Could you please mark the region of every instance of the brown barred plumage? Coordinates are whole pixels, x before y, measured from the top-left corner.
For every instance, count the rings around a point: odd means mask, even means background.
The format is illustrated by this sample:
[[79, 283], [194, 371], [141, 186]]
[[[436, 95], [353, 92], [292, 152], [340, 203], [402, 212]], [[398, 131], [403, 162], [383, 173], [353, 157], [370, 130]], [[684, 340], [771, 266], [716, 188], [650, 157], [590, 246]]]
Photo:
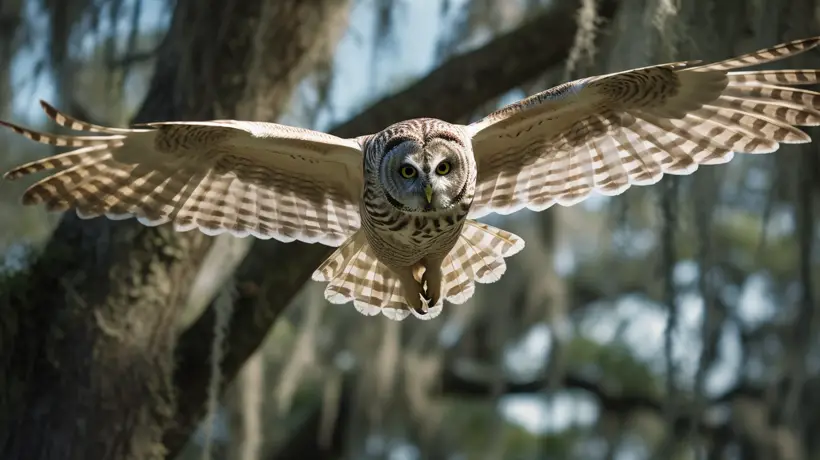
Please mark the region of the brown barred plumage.
[[820, 125], [820, 93], [796, 87], [820, 83], [820, 69], [746, 71], [737, 69], [787, 58], [816, 47], [820, 39], [810, 37], [711, 64], [680, 62], [647, 67], [565, 83], [505, 107], [466, 127], [429, 118], [399, 122], [376, 134], [349, 139], [277, 124], [228, 120], [152, 123], [133, 129], [110, 128], [75, 120], [42, 102], [45, 113], [59, 125], [96, 136], [49, 135], [4, 122], [0, 123], [35, 141], [76, 150], [21, 165], [4, 174], [10, 180], [38, 172], [61, 169], [31, 186], [23, 195], [24, 204], [43, 204], [54, 211], [72, 208], [83, 218], [104, 215], [115, 220], [135, 216], [147, 226], [170, 222], [180, 231], [197, 228], [206, 233], [316, 242], [339, 247], [314, 273], [315, 279], [328, 283], [324, 296], [333, 303], [352, 302], [360, 313], [400, 320], [413, 314], [427, 320], [441, 313], [444, 301], [461, 304], [473, 295], [476, 283], [493, 283], [505, 272], [505, 259], [520, 251], [525, 243], [515, 235], [472, 220], [492, 212], [506, 214], [525, 208], [541, 211], [555, 204], [573, 205], [594, 192], [617, 196], [632, 185], [654, 185], [664, 174], [691, 174], [702, 164], [727, 163], [735, 153], [773, 153], [782, 144], [810, 142], [809, 136], [796, 127]]
[[655, 184], [665, 174], [691, 174], [701, 165], [726, 163], [737, 153], [768, 153], [777, 150], [780, 144], [803, 143], [811, 140], [807, 134], [795, 127], [820, 125], [820, 93], [789, 87], [816, 84], [820, 79], [820, 69], [726, 72], [734, 69], [771, 62], [804, 52], [817, 46], [820, 37], [795, 41], [711, 64], [695, 65], [684, 63], [666, 64], [578, 80], [535, 95], [494, 112], [469, 126], [479, 178], [470, 218], [477, 218], [492, 213], [508, 214], [526, 208], [540, 212], [555, 204], [569, 206], [583, 200], [594, 190], [607, 195], [618, 195], [632, 185]]

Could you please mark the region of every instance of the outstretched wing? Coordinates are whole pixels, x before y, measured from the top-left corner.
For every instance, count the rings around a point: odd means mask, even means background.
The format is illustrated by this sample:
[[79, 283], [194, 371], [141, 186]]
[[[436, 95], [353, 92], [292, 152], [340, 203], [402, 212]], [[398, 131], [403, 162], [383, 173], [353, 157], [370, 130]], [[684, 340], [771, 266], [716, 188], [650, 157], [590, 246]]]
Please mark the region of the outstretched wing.
[[358, 203], [363, 185], [360, 147], [357, 142], [314, 131], [271, 123], [224, 120], [200, 122], [171, 122], [146, 124], [146, 129], [122, 129], [99, 126], [72, 119], [41, 101], [48, 116], [64, 127], [99, 135], [71, 136], [43, 134], [5, 122], [0, 123], [37, 142], [77, 149], [19, 166], [6, 173], [4, 178], [15, 179], [44, 170], [63, 169], [30, 186], [23, 195], [23, 204], [43, 204], [50, 210], [75, 209], [80, 217], [89, 218], [104, 215], [112, 219], [138, 218], [141, 223], [151, 226], [172, 222], [176, 230], [185, 231], [197, 228], [210, 236], [228, 231], [237, 236], [252, 235], [262, 239], [273, 238], [286, 242], [297, 240], [337, 246], [360, 227]]
[[671, 63], [578, 80], [548, 90], [503, 108], [470, 125], [478, 172], [476, 193], [470, 217], [477, 218], [492, 212], [507, 214], [525, 208], [541, 211], [556, 203], [567, 206], [583, 201], [594, 189], [605, 195], [619, 195], [632, 184], [645, 185], [656, 183], [664, 173], [683, 175], [693, 173], [700, 164], [717, 164], [729, 161], [735, 153], [768, 153], [777, 150], [780, 143], [804, 143], [810, 141], [809, 135], [794, 126], [820, 125], [820, 93], [792, 87], [819, 83], [820, 69], [733, 72], [728, 70], [775, 61], [813, 48], [820, 43], [820, 37], [796, 41], [712, 64], [696, 66], [690, 63]]

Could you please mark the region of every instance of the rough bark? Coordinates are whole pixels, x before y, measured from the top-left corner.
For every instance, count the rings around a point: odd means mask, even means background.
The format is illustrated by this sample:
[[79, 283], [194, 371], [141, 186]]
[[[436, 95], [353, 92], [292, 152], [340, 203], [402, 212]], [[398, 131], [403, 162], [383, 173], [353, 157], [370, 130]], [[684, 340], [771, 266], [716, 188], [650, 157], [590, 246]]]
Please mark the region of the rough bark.
[[[100, 219], [84, 222], [67, 212], [49, 244], [27, 274], [16, 277], [0, 290], [4, 313], [0, 325], [0, 457], [7, 459], [145, 459], [166, 457], [161, 437], [174, 420], [177, 393], [172, 376], [177, 321], [193, 279], [213, 240], [196, 232], [174, 233], [170, 227], [146, 228], [133, 221], [115, 222]], [[317, 51], [346, 19], [348, 0], [247, 0], [243, 1], [181, 0], [176, 5], [172, 25], [160, 51], [157, 68], [145, 103], [134, 121], [228, 117], [274, 118], [284, 109], [296, 84], [316, 60]]]
[[[492, 41], [480, 48], [453, 58], [408, 88], [376, 103], [355, 117], [332, 130], [335, 135], [350, 137], [379, 130], [393, 122], [423, 116], [452, 120], [467, 116], [484, 102], [532, 79], [565, 61], [574, 39], [576, 28], [574, 17], [581, 3], [573, 0], [560, 2], [554, 7], [515, 30]], [[245, 361], [259, 346], [276, 319], [308, 279], [311, 273], [332, 250], [328, 247], [295, 242], [284, 244], [270, 241], [255, 241], [246, 258], [236, 271], [238, 293], [228, 335], [229, 346], [223, 362], [224, 384], [230, 383]], [[210, 340], [213, 335], [214, 308], [212, 304], [202, 316], [185, 331], [179, 340], [176, 385], [180, 391], [178, 425], [166, 436], [166, 445], [173, 448], [183, 445], [195, 423], [201, 418], [207, 390], [210, 356]], [[607, 19], [613, 16], [618, 4], [617, 0], [603, 0], [598, 5], [600, 18]]]

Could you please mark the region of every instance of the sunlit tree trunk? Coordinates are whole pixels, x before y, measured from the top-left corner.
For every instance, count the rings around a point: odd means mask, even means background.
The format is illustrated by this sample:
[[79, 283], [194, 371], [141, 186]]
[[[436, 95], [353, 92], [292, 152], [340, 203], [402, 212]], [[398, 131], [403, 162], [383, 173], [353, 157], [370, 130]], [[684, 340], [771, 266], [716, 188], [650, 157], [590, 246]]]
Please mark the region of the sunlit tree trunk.
[[[176, 328], [193, 280], [213, 240], [197, 232], [175, 233], [170, 227], [146, 228], [133, 221], [111, 222], [101, 218], [86, 223], [67, 212], [47, 248], [28, 273], [20, 274], [0, 296], [2, 311], [0, 363], [0, 456], [4, 459], [158, 459], [177, 450], [190, 432], [178, 433], [175, 445], [163, 445], [163, 435], [176, 422], [178, 393], [173, 380]], [[217, 0], [179, 0], [172, 24], [160, 51], [155, 77], [136, 121], [175, 119], [248, 118], [273, 120], [283, 112], [297, 83], [310, 69], [327, 40], [337, 40], [346, 22], [348, 0], [252, 0], [228, 2]]]

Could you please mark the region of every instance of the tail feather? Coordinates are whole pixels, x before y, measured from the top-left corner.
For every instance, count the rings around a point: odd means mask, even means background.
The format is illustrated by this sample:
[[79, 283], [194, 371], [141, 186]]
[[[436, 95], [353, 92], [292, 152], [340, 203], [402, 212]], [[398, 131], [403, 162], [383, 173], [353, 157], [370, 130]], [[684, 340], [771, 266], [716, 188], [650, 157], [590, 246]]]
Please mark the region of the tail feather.
[[324, 293], [326, 299], [331, 303], [340, 304], [351, 302], [359, 313], [368, 316], [374, 316], [380, 313], [392, 320], [399, 321], [404, 320], [412, 314], [420, 319], [429, 320], [439, 316], [444, 307], [442, 303], [430, 307], [426, 315], [420, 315], [410, 308], [404, 297], [402, 287], [397, 276], [375, 256], [363, 232], [359, 230], [332, 253], [314, 272], [312, 277], [314, 280], [328, 283]]
[[442, 295], [446, 301], [456, 304], [462, 304], [471, 297], [475, 290], [475, 282], [485, 284], [494, 282], [499, 280], [506, 270], [505, 258], [514, 255], [524, 247], [524, 241], [516, 235], [489, 225], [472, 220], [467, 220], [462, 230], [461, 236], [453, 249], [445, 259], [442, 265]]
[[[357, 311], [368, 316], [374, 316], [380, 313], [393, 320], [400, 321], [412, 315], [424, 320], [429, 320], [439, 316], [443, 309], [443, 301], [429, 308], [427, 314], [421, 316], [407, 304], [399, 278], [375, 256], [363, 232], [359, 230], [334, 251], [314, 272], [312, 278], [317, 281], [328, 283], [324, 293], [327, 300], [332, 303], [341, 304], [352, 302]], [[504, 258], [512, 256], [524, 247], [523, 240], [512, 233], [468, 219], [454, 248], [445, 259], [442, 265], [442, 299], [455, 304], [465, 303], [475, 292], [475, 282], [490, 283], [497, 281], [507, 269]]]

